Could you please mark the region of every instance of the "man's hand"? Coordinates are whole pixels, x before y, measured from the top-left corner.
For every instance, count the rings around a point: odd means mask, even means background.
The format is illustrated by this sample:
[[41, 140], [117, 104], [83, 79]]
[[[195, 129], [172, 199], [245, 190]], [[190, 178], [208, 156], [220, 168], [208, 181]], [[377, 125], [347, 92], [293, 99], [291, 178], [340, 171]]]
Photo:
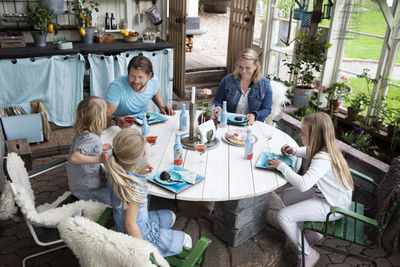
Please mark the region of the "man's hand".
[[120, 127], [121, 129], [128, 128], [133, 125], [133, 121], [132, 123], [127, 123], [124, 119], [124, 117], [116, 117], [115, 120], [116, 125]]
[[160, 108], [160, 112], [164, 115], [171, 115], [169, 116], [175, 115], [175, 111], [170, 107], [168, 106], [164, 106]]
[[255, 119], [255, 115], [251, 113], [246, 115], [246, 119], [247, 125], [248, 125], [250, 126], [254, 124]]

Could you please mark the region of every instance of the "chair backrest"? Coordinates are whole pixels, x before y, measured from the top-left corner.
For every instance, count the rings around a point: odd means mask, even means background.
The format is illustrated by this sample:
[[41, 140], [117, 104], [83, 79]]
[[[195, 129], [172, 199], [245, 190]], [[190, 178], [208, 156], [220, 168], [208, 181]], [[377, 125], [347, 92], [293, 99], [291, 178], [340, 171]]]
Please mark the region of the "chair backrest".
[[99, 267], [113, 266], [117, 267], [122, 266], [141, 266], [139, 267], [156, 266], [150, 262], [150, 254], [154, 257], [158, 266], [169, 266], [168, 262], [163, 258], [156, 248], [149, 242], [135, 238], [125, 234], [109, 230], [98, 224], [83, 217], [72, 217], [59, 224], [58, 229], [62, 238], [68, 246], [78, 258], [81, 266], [86, 267], [94, 266]]
[[286, 90], [287, 92], [288, 87], [281, 83], [276, 81], [270, 80], [270, 82], [272, 90], [272, 102], [271, 111], [270, 115], [266, 118], [265, 122], [270, 125], [274, 124], [273, 123], [274, 118], [279, 115], [281, 109], [285, 104], [290, 102], [286, 95]]

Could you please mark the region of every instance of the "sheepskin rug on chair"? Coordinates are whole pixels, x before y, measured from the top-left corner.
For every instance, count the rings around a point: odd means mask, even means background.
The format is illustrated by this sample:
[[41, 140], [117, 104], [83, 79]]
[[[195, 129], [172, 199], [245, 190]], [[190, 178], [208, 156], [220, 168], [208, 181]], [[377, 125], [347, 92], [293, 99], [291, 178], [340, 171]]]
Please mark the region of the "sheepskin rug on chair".
[[58, 229], [60, 233], [61, 237], [77, 257], [81, 266], [86, 267], [110, 267], [108, 266], [119, 267], [125, 266], [134, 267], [154, 267], [149, 258], [152, 253], [159, 266], [169, 266], [168, 262], [163, 258], [156, 248], [149, 242], [135, 238], [131, 236], [111, 230], [109, 230], [98, 224], [83, 217], [71, 217], [58, 225]]
[[270, 125], [274, 124], [273, 123], [273, 120], [276, 116], [280, 114], [282, 106], [286, 105], [285, 104], [290, 102], [290, 101], [287, 97], [286, 92], [288, 89], [288, 87], [281, 83], [273, 80], [270, 80], [270, 82], [272, 90], [272, 103], [271, 112], [269, 116], [265, 119], [265, 122]]

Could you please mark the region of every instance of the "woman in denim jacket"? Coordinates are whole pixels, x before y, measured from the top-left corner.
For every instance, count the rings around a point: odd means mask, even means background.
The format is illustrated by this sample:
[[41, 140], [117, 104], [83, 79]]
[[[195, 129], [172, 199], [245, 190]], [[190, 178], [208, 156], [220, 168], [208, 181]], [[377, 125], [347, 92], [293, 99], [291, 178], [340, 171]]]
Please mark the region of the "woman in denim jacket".
[[217, 116], [222, 110], [222, 105], [223, 101], [227, 101], [227, 112], [246, 114], [246, 119], [247, 125], [252, 125], [255, 120], [264, 122], [265, 118], [270, 114], [272, 102], [272, 91], [269, 80], [261, 76], [260, 63], [258, 59], [258, 53], [252, 49], [245, 49], [241, 54], [238, 63], [234, 72], [224, 77], [220, 83], [213, 103], [216, 107], [215, 112]]

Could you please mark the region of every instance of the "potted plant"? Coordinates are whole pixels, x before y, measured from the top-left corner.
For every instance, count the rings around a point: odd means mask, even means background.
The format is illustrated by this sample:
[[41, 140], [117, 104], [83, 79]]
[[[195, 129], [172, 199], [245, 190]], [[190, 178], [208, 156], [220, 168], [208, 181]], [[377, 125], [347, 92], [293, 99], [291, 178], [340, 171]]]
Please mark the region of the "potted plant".
[[359, 118], [359, 113], [363, 111], [369, 106], [370, 102], [370, 95], [364, 92], [359, 92], [355, 94], [348, 98], [349, 107], [348, 105], [347, 110], [347, 118], [352, 121], [360, 119]]
[[326, 51], [331, 45], [330, 43], [326, 44], [323, 40], [323, 36], [320, 29], [315, 35], [311, 36], [307, 33], [297, 35], [295, 39], [295, 45], [294, 49], [293, 62], [289, 63], [287, 62], [283, 64], [289, 68], [288, 73], [294, 75], [293, 86], [294, 84], [293, 93], [293, 106], [301, 108], [307, 105], [313, 90], [311, 85], [316, 78], [316, 76], [321, 70], [323, 65], [326, 60]]
[[75, 13], [76, 23], [78, 25], [80, 34], [81, 35], [81, 39], [83, 43], [89, 44], [93, 43], [94, 33], [95, 29], [92, 25], [92, 12], [94, 11], [99, 12], [99, 7], [98, 9], [99, 3], [94, 1], [87, 2], [84, 0], [76, 0], [72, 2], [72, 9]]
[[[218, 119], [217, 117], [213, 117], [213, 113], [209, 108], [209, 104], [208, 102], [202, 102], [198, 104], [199, 106], [203, 111], [199, 116], [198, 119], [198, 123], [199, 125], [211, 119], [213, 119], [214, 123], [217, 129]], [[206, 88], [203, 88], [200, 94], [204, 97], [204, 99], [207, 101], [208, 97], [212, 95], [212, 91], [210, 89]]]
[[335, 113], [339, 112], [339, 110], [341, 103], [345, 101], [348, 95], [351, 91], [351, 89], [346, 83], [348, 78], [342, 75], [339, 80], [339, 81], [335, 83], [331, 86], [325, 91], [328, 95], [327, 96], [329, 103], [330, 110]]
[[55, 16], [54, 13], [46, 8], [36, 6], [35, 4], [27, 5], [28, 22], [32, 25], [35, 30], [32, 33], [35, 45], [39, 47], [46, 47], [46, 40], [47, 34], [55, 32], [55, 28], [51, 21]]

